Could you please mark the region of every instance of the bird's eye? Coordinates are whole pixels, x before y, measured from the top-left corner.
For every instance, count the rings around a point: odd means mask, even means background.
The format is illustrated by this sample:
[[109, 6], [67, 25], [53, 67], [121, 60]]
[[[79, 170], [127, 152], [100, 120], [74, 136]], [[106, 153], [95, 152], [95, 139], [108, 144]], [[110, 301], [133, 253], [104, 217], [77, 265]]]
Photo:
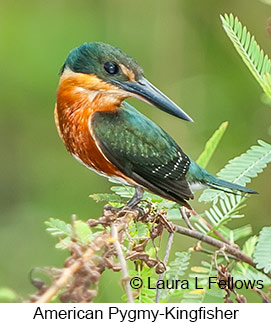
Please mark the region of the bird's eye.
[[114, 62], [108, 62], [104, 63], [104, 68], [107, 73], [112, 74], [110, 75], [117, 74], [119, 71], [119, 66]]

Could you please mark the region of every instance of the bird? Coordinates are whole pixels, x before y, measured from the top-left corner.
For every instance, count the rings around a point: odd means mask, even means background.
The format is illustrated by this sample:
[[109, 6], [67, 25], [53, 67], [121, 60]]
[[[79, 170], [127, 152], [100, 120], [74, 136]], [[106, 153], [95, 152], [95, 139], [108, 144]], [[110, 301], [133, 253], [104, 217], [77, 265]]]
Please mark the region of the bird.
[[258, 193], [249, 188], [217, 178], [201, 167], [187, 155], [183, 151], [171, 136], [158, 125], [125, 101], [132, 96], [139, 99], [171, 115], [189, 122], [193, 121], [182, 109], [146, 79], [142, 67], [131, 57], [118, 48], [102, 42], [89, 42], [81, 45], [71, 50], [59, 72], [60, 76], [54, 115], [57, 130], [69, 153], [81, 164], [103, 176], [135, 188], [135, 194], [127, 203], [126, 207], [135, 208], [142, 199], [145, 190], [192, 210], [189, 200], [194, 198], [194, 192], [199, 189], [211, 188], [228, 192], [246, 194]]

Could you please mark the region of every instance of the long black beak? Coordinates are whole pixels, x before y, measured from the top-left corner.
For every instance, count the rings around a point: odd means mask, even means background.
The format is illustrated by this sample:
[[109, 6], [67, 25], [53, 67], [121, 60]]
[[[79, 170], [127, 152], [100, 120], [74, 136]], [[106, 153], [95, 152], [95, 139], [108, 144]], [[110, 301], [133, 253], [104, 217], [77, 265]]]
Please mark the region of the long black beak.
[[142, 77], [137, 81], [133, 82], [131, 81], [121, 82], [114, 80], [115, 83], [124, 90], [133, 94], [140, 99], [146, 101], [156, 107], [172, 115], [187, 121], [193, 122], [193, 120], [176, 104], [159, 90], [146, 79]]

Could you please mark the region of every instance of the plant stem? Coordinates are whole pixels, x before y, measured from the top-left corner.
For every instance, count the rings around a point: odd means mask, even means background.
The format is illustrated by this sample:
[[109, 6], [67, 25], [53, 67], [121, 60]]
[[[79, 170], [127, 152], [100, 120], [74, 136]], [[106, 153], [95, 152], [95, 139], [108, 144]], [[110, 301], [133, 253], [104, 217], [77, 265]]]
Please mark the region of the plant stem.
[[260, 270], [256, 268], [256, 264], [254, 263], [252, 258], [247, 255], [238, 248], [235, 247], [227, 244], [221, 241], [206, 235], [200, 232], [188, 229], [184, 227], [178, 225], [174, 225], [175, 229], [175, 232], [183, 235], [188, 236], [206, 243], [215, 247], [219, 249], [224, 248], [225, 252], [226, 252], [233, 256], [237, 258], [237, 260], [244, 262], [255, 268], [259, 271], [260, 271], [266, 275], [270, 278], [271, 278], [271, 274], [267, 274], [262, 270]]
[[[174, 233], [175, 232], [170, 232], [169, 235], [167, 245], [163, 262], [164, 262], [165, 265], [165, 267], [168, 261], [171, 248], [173, 243]], [[158, 289], [156, 291], [156, 297], [155, 302], [158, 303], [159, 303], [160, 299], [161, 291], [162, 290]], [[162, 280], [164, 276], [165, 272], [161, 274], [160, 274], [158, 278], [158, 280]]]
[[111, 227], [111, 235], [114, 241], [113, 243], [118, 256], [119, 261], [122, 269], [122, 279], [125, 285], [126, 292], [128, 301], [129, 303], [133, 303], [134, 302], [131, 288], [129, 281], [130, 281], [128, 271], [127, 266], [123, 252], [120, 244], [118, 238], [118, 232], [116, 227], [112, 222]]
[[[232, 245], [221, 233], [216, 230], [213, 230], [213, 233], [225, 243], [231, 245]], [[212, 229], [212, 227], [205, 219], [201, 218], [200, 217], [199, 222], [205, 223], [203, 224], [206, 225], [211, 231]]]
[[179, 209], [183, 219], [185, 222], [187, 226], [190, 230], [195, 230], [195, 229], [192, 225], [186, 213], [185, 207], [180, 207]]

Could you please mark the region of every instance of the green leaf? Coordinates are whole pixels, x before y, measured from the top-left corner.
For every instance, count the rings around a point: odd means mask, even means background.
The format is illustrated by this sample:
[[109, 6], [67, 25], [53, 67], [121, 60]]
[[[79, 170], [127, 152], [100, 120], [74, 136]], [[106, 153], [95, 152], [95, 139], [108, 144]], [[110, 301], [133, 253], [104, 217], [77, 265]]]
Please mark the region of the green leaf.
[[141, 302], [144, 303], [154, 303], [154, 300], [153, 300], [147, 296], [143, 295], [141, 297]]
[[99, 202], [122, 202], [122, 200], [120, 196], [116, 194], [100, 193], [95, 193], [97, 194], [92, 194], [88, 196], [94, 200], [94, 201]]
[[[271, 279], [261, 272], [245, 263], [242, 263], [238, 262], [232, 272], [232, 277], [234, 277], [234, 280], [244, 280], [253, 282], [262, 281], [262, 282], [265, 287], [271, 285]], [[247, 265], [245, 268], [244, 265]]]
[[65, 237], [65, 238], [60, 240], [55, 246], [57, 249], [62, 249], [62, 250], [66, 249], [70, 246], [72, 242], [71, 237]]
[[[172, 261], [167, 265], [167, 269], [165, 273], [165, 276], [168, 281], [176, 281], [182, 277], [183, 276], [184, 276], [189, 266], [190, 258], [191, 258], [192, 248], [191, 249], [187, 249], [189, 250], [185, 252], [176, 252], [175, 255], [175, 259]], [[178, 298], [178, 302], [182, 296], [184, 292], [184, 290], [180, 289], [171, 289], [169, 290], [163, 290], [161, 294], [161, 298], [163, 302], [167, 302], [173, 298]]]
[[[264, 73], [262, 80], [263, 78], [263, 86], [265, 93], [270, 100], [271, 98], [271, 75], [270, 73], [266, 73], [265, 75]], [[270, 101], [267, 103], [270, 104]]]
[[149, 232], [148, 223], [136, 222], [131, 221], [129, 227], [129, 232], [131, 236], [132, 237], [136, 239], [140, 239], [149, 236]]
[[[157, 203], [159, 204], [159, 208], [164, 208], [162, 207], [170, 208], [177, 204], [176, 203], [169, 201], [166, 200], [159, 196], [154, 194], [147, 191], [144, 192], [143, 200], [149, 200], [153, 203]], [[117, 196], [121, 196], [123, 198], [128, 199], [132, 198], [135, 192], [134, 187], [127, 186], [123, 185], [119, 186], [113, 186], [112, 185], [111, 190], [116, 193]]]
[[66, 249], [71, 242], [71, 237], [72, 237], [74, 233], [77, 239], [80, 244], [85, 245], [92, 241], [93, 239], [93, 235], [91, 230], [89, 226], [85, 223], [83, 221], [77, 220], [74, 223], [74, 232], [73, 232], [71, 224], [68, 224], [63, 221], [58, 219], [50, 218], [49, 221], [45, 221], [45, 224], [49, 227], [45, 230], [47, 231], [52, 235], [61, 238], [61, 240], [56, 244], [56, 248], [65, 249]]
[[197, 291], [193, 291], [185, 292], [184, 295], [183, 299], [180, 301], [183, 303], [201, 303], [203, 302], [206, 291], [204, 290], [199, 290]]
[[[201, 262], [202, 267], [197, 267], [195, 268], [197, 273], [191, 273], [190, 272], [189, 277], [193, 279], [193, 283], [189, 286], [195, 286], [195, 277], [197, 277], [197, 286], [203, 288], [185, 292], [181, 301], [182, 302], [184, 303], [189, 302], [197, 302], [195, 303], [202, 302], [200, 303], [205, 302], [205, 299], [209, 288], [208, 283], [209, 277], [216, 276], [216, 272], [213, 268], [213, 260], [211, 260], [211, 263], [204, 261]], [[220, 294], [216, 292], [218, 291], [216, 287], [217, 286], [213, 286], [216, 291], [214, 296], [216, 296], [220, 298], [221, 299], [223, 299], [223, 295], [222, 293]], [[218, 299], [216, 298], [211, 301], [216, 302], [220, 299]]]
[[[251, 257], [254, 251], [258, 238], [257, 236], [251, 236], [244, 244], [242, 250], [244, 253]], [[243, 262], [240, 262], [236, 264], [237, 272], [242, 273], [242, 275], [246, 277], [249, 269], [249, 265], [248, 264]]]
[[254, 256], [254, 261], [257, 265], [256, 268], [259, 269], [263, 269], [265, 273], [271, 273], [271, 227], [265, 227], [260, 231], [259, 238], [259, 239], [255, 249]]
[[130, 198], [134, 195], [135, 189], [133, 187], [127, 186], [121, 185], [123, 186], [115, 186], [111, 187], [111, 190], [117, 194], [124, 198]]
[[251, 237], [245, 242], [243, 247], [242, 250], [244, 253], [251, 257], [253, 254], [256, 244], [258, 240], [257, 236], [253, 236]]
[[224, 16], [220, 16], [222, 23], [223, 27], [234, 46], [237, 51], [249, 69], [252, 74], [261, 86], [267, 95], [270, 95], [270, 90], [266, 86], [265, 81], [263, 78], [264, 75], [271, 72], [271, 62], [268, 56], [264, 54], [263, 50], [260, 48], [255, 39], [250, 33], [245, 26], [243, 27], [239, 20], [231, 14], [228, 16], [226, 13]]
[[[156, 295], [156, 290], [143, 287], [142, 288], [141, 290], [142, 294], [143, 294], [149, 297], [155, 297]], [[150, 284], [150, 286], [155, 286], [156, 282], [154, 279], [153, 284]]]
[[83, 245], [86, 245], [93, 240], [93, 235], [89, 225], [84, 222], [80, 220], [76, 220], [74, 223], [74, 227], [76, 238], [79, 243]]
[[[207, 210], [205, 210], [203, 216], [207, 222], [207, 219], [211, 225], [210, 229], [205, 223], [200, 220], [202, 218], [195, 218], [199, 221], [195, 225], [199, 230], [205, 234], [211, 234], [215, 230], [216, 230], [222, 233], [225, 224], [234, 218], [239, 218], [244, 216], [238, 213], [244, 205], [245, 198], [240, 195], [229, 195], [229, 198], [224, 192], [218, 201], [212, 207]], [[233, 235], [230, 239], [234, 239]]]
[[[154, 274], [154, 270], [146, 266], [145, 266], [140, 270], [129, 270], [129, 277], [139, 277], [143, 280], [142, 288], [138, 289], [138, 293], [135, 295], [134, 300], [136, 303], [140, 302], [140, 303], [144, 302], [149, 303], [153, 303], [155, 300], [156, 291], [151, 289], [147, 289], [148, 283], [149, 280], [150, 282], [150, 286], [155, 286], [157, 280], [153, 278]], [[127, 301], [127, 298], [125, 294], [122, 298], [125, 301]]]
[[165, 274], [167, 279], [170, 280], [176, 280], [183, 276], [188, 268], [191, 256], [191, 251], [193, 251], [189, 249], [187, 252], [176, 252], [175, 255], [175, 259], [169, 263], [168, 268], [168, 269]]
[[181, 218], [180, 209], [178, 208], [171, 208], [173, 209], [169, 209], [167, 213], [167, 216], [169, 220], [181, 220], [182, 216]]
[[48, 231], [51, 235], [56, 236], [71, 236], [72, 234], [72, 230], [71, 225], [66, 223], [63, 221], [58, 219], [50, 218], [49, 221], [45, 221], [45, 225], [49, 227], [45, 230]]
[[248, 224], [241, 227], [234, 229], [230, 229], [224, 226], [220, 226], [220, 228], [219, 232], [223, 234], [222, 235], [233, 243], [242, 238], [249, 236], [252, 232], [252, 228], [250, 224]]
[[[271, 161], [271, 145], [259, 140], [257, 145], [252, 146], [248, 151], [237, 157], [229, 161], [227, 165], [217, 174], [217, 177], [237, 184], [244, 185], [250, 182], [252, 178], [256, 177]], [[202, 194], [198, 201], [211, 202], [217, 203], [219, 198], [223, 198], [227, 195], [224, 192], [211, 189], [206, 189]], [[230, 197], [232, 199], [234, 198], [231, 194]], [[237, 194], [236, 198], [239, 196]]]
[[0, 287], [0, 301], [1, 303], [8, 302], [18, 302], [18, 296], [12, 289], [5, 287]]
[[201, 167], [206, 168], [206, 167], [208, 163], [216, 149], [226, 130], [228, 125], [228, 122], [226, 121], [221, 124], [219, 128], [218, 128], [207, 142], [205, 146], [204, 150], [196, 161]]
[[198, 273], [209, 273], [209, 269], [205, 267], [199, 266], [193, 266], [192, 268], [191, 266], [191, 271]]
[[148, 230], [145, 224], [141, 222], [136, 222], [135, 224], [137, 232], [137, 237], [139, 238], [146, 237], [148, 234]]

